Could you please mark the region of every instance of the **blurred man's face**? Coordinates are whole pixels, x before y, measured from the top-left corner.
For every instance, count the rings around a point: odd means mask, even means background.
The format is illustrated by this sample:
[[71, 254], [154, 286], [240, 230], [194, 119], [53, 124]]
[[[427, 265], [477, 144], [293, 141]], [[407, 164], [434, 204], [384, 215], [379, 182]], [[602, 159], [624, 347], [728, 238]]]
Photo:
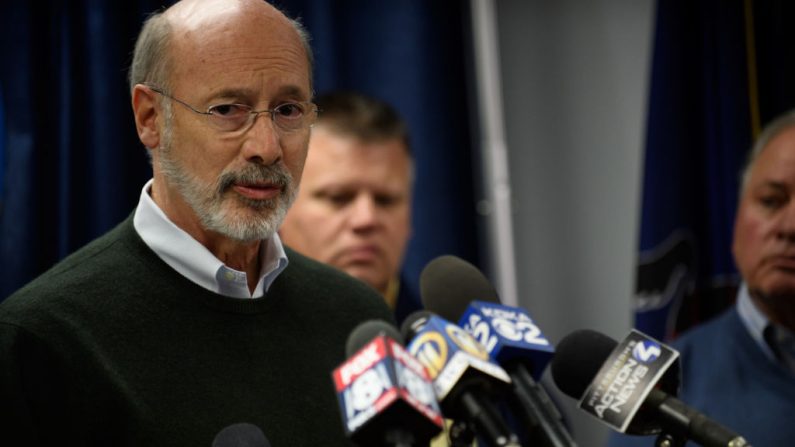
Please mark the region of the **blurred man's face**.
[[411, 161], [402, 142], [395, 140], [373, 143], [364, 143], [353, 138], [334, 134], [320, 123], [312, 131], [304, 173], [297, 199], [288, 213], [280, 232], [285, 243], [300, 252], [320, 261], [336, 267], [364, 281], [384, 294], [391, 278], [396, 277], [401, 265], [410, 230]]
[[749, 179], [742, 194], [735, 224], [733, 250], [737, 265], [753, 296], [758, 299], [778, 301], [783, 297], [788, 301], [795, 298], [795, 196], [795, 128], [791, 128], [778, 134], [760, 154], [752, 168]]

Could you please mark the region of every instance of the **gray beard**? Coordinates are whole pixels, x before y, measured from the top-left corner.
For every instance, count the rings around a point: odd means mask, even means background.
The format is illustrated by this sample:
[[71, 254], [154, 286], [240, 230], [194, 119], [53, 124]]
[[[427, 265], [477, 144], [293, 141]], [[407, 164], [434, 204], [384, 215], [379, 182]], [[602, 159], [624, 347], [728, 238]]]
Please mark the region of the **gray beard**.
[[[289, 171], [281, 164], [267, 166], [254, 164], [249, 164], [243, 169], [236, 171], [228, 170], [223, 172], [214, 183], [207, 184], [185, 170], [183, 165], [172, 157], [173, 153], [171, 123], [167, 116], [160, 149], [159, 166], [162, 173], [169, 182], [173, 184], [198, 217], [202, 226], [207, 230], [216, 232], [236, 241], [247, 242], [271, 238], [281, 225], [297, 194], [297, 189]], [[230, 189], [236, 183], [252, 183], [255, 182], [268, 182], [281, 188], [281, 193], [276, 198], [265, 200], [255, 200], [240, 196]], [[243, 206], [249, 212], [240, 212], [239, 207], [231, 206], [235, 202]]]

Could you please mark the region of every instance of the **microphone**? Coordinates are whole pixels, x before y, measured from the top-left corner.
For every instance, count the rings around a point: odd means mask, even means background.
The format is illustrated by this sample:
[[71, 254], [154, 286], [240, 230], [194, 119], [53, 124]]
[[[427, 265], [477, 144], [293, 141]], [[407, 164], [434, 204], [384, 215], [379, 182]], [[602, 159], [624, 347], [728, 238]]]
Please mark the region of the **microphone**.
[[407, 348], [426, 369], [433, 382], [435, 394], [446, 416], [458, 422], [463, 421], [474, 429], [488, 445], [503, 447], [519, 447], [518, 438], [501, 418], [488, 396], [498, 394], [510, 384], [510, 379], [503, 369], [490, 361], [484, 347], [468, 333], [461, 328], [442, 318], [425, 311], [417, 311], [407, 317], [400, 329], [406, 340], [411, 340]]
[[271, 447], [271, 445], [260, 428], [255, 425], [248, 423], [237, 423], [226, 427], [219, 432], [213, 440], [212, 447]]
[[358, 445], [404, 447], [419, 445], [427, 445], [431, 439], [443, 430], [443, 419], [430, 381], [422, 364], [412, 357], [402, 345], [402, 337], [395, 327], [383, 321], [372, 320], [361, 323], [349, 335], [346, 345], [346, 354], [349, 358], [332, 372], [344, 428], [347, 436]]
[[678, 352], [634, 329], [620, 344], [611, 338], [598, 332], [589, 330], [580, 330], [567, 335], [560, 343], [551, 364], [551, 370], [554, 381], [563, 392], [576, 399], [580, 399], [580, 407], [617, 431], [638, 435], [662, 434], [661, 439], [667, 438], [678, 445], [682, 445], [687, 438], [705, 447], [751, 447], [744, 438], [672, 396], [678, 388]]
[[514, 392], [509, 400], [514, 412], [521, 414], [529, 441], [534, 445], [553, 447], [575, 447], [576, 443], [563, 423], [563, 418], [544, 389], [537, 382], [553, 355], [554, 349], [524, 309], [501, 305], [496, 290], [482, 272], [473, 265], [455, 256], [445, 255], [432, 260], [421, 273], [420, 282], [422, 300], [426, 308], [445, 318], [456, 321], [486, 347], [491, 357], [507, 371], [512, 381]]

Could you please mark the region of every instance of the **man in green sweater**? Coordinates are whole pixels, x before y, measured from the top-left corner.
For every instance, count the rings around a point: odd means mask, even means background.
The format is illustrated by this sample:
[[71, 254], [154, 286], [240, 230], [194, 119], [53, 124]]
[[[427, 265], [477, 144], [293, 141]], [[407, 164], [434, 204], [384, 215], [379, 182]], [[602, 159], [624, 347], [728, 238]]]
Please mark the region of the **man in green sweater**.
[[138, 136], [151, 156], [154, 177], [143, 187], [136, 212], [110, 232], [87, 245], [5, 300], [0, 308], [0, 445], [162, 446], [210, 446], [217, 432], [243, 421], [260, 427], [273, 446], [346, 446], [330, 373], [343, 360], [346, 337], [357, 324], [368, 319], [392, 319], [382, 299], [366, 285], [283, 247], [276, 232], [297, 191], [307, 151], [310, 128], [318, 112], [312, 101], [311, 53], [302, 27], [262, 0], [185, 0], [147, 19], [137, 42], [130, 74], [132, 104]]

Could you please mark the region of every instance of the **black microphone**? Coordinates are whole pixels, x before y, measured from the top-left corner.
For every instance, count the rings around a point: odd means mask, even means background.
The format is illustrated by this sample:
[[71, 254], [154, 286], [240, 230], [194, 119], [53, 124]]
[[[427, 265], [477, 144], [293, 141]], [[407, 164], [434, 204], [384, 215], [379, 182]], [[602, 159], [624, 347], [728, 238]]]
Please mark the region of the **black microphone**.
[[500, 366], [490, 361], [484, 347], [468, 333], [456, 325], [427, 311], [416, 311], [404, 320], [401, 331], [405, 338], [412, 341], [407, 345], [409, 350], [425, 367], [433, 382], [434, 391], [445, 415], [457, 422], [464, 421], [490, 446], [519, 447], [518, 437], [509, 428], [498, 413], [494, 403], [490, 400], [490, 396], [499, 396], [510, 383], [510, 378]]
[[[751, 447], [744, 438], [672, 396], [665, 389], [677, 388], [672, 383], [679, 379], [663, 372], [679, 356], [676, 351], [634, 329], [621, 344], [609, 337], [593, 330], [580, 330], [567, 335], [558, 345], [556, 354], [551, 362], [551, 372], [556, 385], [566, 394], [579, 400], [582, 408], [616, 430], [631, 434], [647, 435], [661, 432], [679, 442], [689, 439], [705, 447]], [[623, 421], [619, 424], [611, 423], [611, 417]]]
[[528, 441], [535, 445], [547, 447], [575, 447], [576, 443], [564, 425], [562, 416], [547, 393], [534, 379], [540, 377], [553, 355], [553, 349], [526, 311], [520, 308], [501, 305], [496, 290], [482, 272], [473, 265], [455, 256], [445, 255], [432, 260], [423, 270], [420, 277], [421, 295], [425, 308], [459, 324], [475, 336], [487, 349], [491, 357], [506, 370], [511, 378], [514, 392], [509, 400], [513, 411], [521, 415], [527, 432]]
[[260, 428], [255, 425], [248, 423], [237, 423], [228, 426], [221, 430], [215, 437], [211, 447], [271, 447], [271, 445]]
[[418, 445], [428, 445], [430, 439], [442, 431], [443, 421], [432, 385], [422, 364], [412, 357], [402, 345], [402, 337], [395, 327], [383, 321], [371, 320], [358, 325], [349, 335], [346, 345], [347, 360], [332, 372], [346, 435], [357, 445], [374, 446], [408, 447]]

